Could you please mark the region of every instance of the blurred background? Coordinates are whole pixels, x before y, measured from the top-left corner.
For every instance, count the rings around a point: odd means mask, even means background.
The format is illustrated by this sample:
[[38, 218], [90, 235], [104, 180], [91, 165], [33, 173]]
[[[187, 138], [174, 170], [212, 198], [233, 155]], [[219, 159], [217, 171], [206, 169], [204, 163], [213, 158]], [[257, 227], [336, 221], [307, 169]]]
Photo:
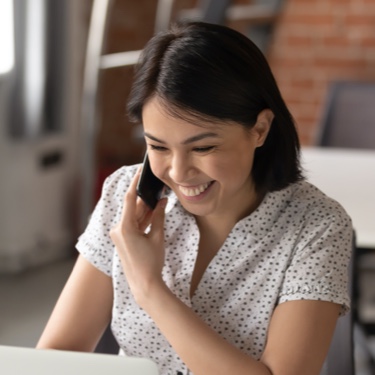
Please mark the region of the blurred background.
[[[120, 166], [140, 162], [144, 151], [141, 129], [127, 120], [125, 112], [126, 101], [132, 82], [133, 66], [143, 46], [156, 32], [167, 28], [171, 22], [183, 19], [199, 19], [228, 25], [250, 37], [263, 51], [271, 66], [283, 96], [296, 121], [302, 145], [306, 147], [324, 146], [325, 128], [334, 86], [338, 82], [365, 84], [367, 91], [364, 99], [346, 102], [352, 116], [364, 112], [361, 106], [366, 99], [375, 108], [375, 0], [234, 0], [230, 1], [166, 0], [0, 0], [0, 345], [34, 346], [76, 258], [74, 243], [86, 224], [91, 211], [98, 198], [104, 178]], [[375, 243], [366, 244], [361, 251], [367, 256], [359, 264], [357, 276], [359, 308], [358, 319], [363, 327], [368, 348], [372, 351], [373, 324], [375, 320], [375, 281], [372, 256]], [[373, 113], [360, 122], [365, 124], [360, 136], [366, 140], [360, 144], [344, 143], [341, 147], [375, 150], [375, 118]], [[362, 359], [361, 351], [356, 351], [357, 369], [366, 375], [374, 372], [371, 358]], [[367, 172], [375, 174], [375, 169]]]

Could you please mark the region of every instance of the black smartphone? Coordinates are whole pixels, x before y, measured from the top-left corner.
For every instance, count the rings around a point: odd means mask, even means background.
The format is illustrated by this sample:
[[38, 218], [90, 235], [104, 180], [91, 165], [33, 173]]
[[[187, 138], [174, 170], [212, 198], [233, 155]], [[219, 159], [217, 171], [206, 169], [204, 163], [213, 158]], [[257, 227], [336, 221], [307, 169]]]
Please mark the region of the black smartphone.
[[150, 165], [148, 157], [147, 152], [146, 152], [143, 163], [142, 171], [137, 185], [137, 195], [142, 198], [142, 199], [151, 209], [155, 208], [157, 203], [161, 196], [162, 191], [165, 184], [155, 176], [152, 171]]

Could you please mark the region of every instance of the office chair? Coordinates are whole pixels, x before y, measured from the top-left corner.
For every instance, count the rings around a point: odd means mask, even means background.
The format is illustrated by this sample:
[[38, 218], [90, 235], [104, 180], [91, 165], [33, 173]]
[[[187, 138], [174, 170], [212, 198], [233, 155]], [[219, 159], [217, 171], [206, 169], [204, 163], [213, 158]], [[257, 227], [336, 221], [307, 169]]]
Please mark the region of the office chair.
[[[353, 316], [355, 313], [355, 307], [352, 302], [351, 310], [344, 316], [338, 319], [327, 357], [323, 365], [320, 375], [355, 375], [354, 347], [354, 321]], [[351, 260], [348, 271], [348, 278], [349, 282], [348, 289], [351, 300], [353, 301], [354, 281], [353, 283], [355, 272], [354, 270], [355, 266], [356, 246], [355, 233], [353, 233], [352, 248], [352, 253]]]
[[119, 346], [115, 338], [114, 337], [110, 327], [110, 325], [109, 324], [102, 336], [95, 350], [96, 353], [113, 354], [119, 354], [119, 350], [120, 350]]
[[[316, 141], [316, 146], [327, 147], [352, 148], [375, 150], [375, 82], [341, 81], [331, 83], [328, 93], [327, 99]], [[373, 258], [372, 250], [366, 249], [358, 248], [354, 260], [354, 274], [353, 278], [354, 282], [352, 299], [355, 307], [359, 298], [360, 290], [358, 285], [359, 273], [359, 259], [367, 254]], [[357, 332], [360, 332], [361, 339], [359, 345], [358, 342], [358, 333], [355, 338], [356, 342], [364, 353], [372, 367], [375, 367], [375, 359], [365, 342], [366, 338], [365, 327], [358, 322], [358, 315], [354, 306], [354, 324]]]
[[367, 149], [375, 149], [375, 82], [371, 83], [365, 82], [338, 81], [332, 83], [329, 89], [326, 104], [318, 134], [316, 145], [326, 147], [358, 148]]

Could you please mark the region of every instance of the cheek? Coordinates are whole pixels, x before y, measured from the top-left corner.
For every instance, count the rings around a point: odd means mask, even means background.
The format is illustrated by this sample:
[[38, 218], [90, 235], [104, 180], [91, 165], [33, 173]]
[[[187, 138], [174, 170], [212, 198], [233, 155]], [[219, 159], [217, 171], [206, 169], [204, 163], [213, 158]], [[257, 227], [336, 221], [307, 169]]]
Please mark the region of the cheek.
[[152, 171], [155, 175], [159, 174], [160, 166], [160, 160], [158, 160], [159, 158], [154, 156], [149, 152], [148, 154], [150, 166]]
[[230, 184], [231, 182], [235, 183], [235, 181], [247, 179], [251, 172], [252, 167], [253, 163], [253, 155], [247, 151], [242, 153], [238, 153], [231, 155], [227, 155], [227, 157], [222, 160], [211, 165], [210, 170], [212, 174], [217, 176], [217, 179], [226, 180]]
[[165, 167], [163, 161], [163, 159], [157, 156], [151, 156], [150, 159], [150, 163], [151, 169], [155, 176], [162, 180], [165, 178]]

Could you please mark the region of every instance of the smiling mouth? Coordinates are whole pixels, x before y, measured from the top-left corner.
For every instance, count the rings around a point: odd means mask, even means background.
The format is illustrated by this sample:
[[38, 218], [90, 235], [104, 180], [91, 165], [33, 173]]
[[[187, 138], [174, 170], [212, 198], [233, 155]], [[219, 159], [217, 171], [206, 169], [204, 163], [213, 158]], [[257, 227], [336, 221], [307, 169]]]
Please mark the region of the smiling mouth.
[[193, 187], [184, 187], [179, 185], [178, 187], [181, 192], [186, 196], [191, 197], [197, 196], [204, 192], [213, 182], [213, 181], [207, 183]]

